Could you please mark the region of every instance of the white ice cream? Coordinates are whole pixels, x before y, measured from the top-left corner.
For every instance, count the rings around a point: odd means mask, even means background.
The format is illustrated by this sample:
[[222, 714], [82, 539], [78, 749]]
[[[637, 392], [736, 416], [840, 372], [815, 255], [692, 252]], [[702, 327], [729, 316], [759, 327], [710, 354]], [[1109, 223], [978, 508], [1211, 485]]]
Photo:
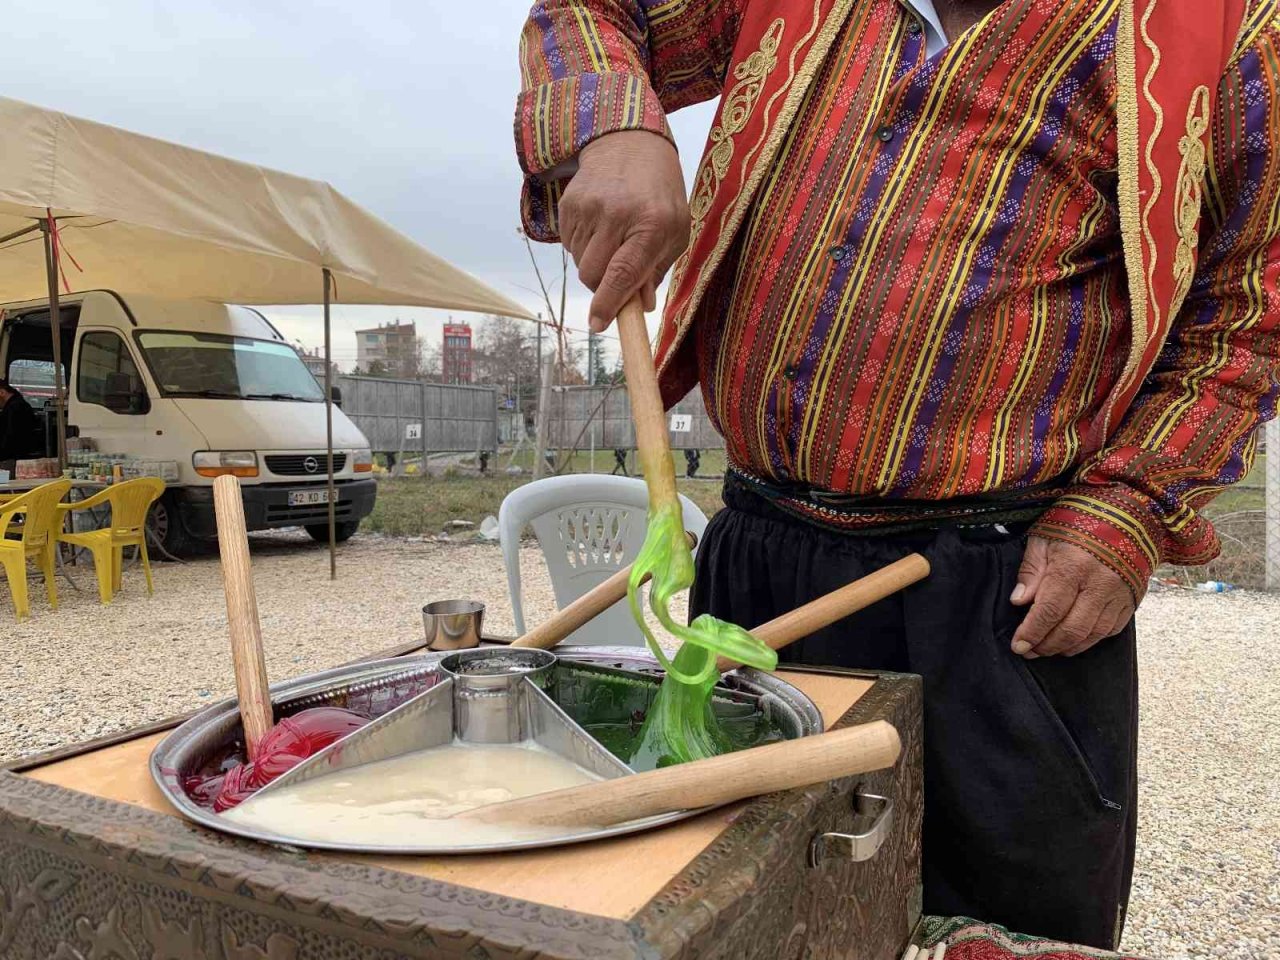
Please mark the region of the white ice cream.
[[481, 824], [447, 818], [474, 808], [590, 782], [600, 778], [568, 760], [532, 742], [516, 744], [453, 744], [348, 769], [259, 795], [222, 814], [227, 819], [299, 840], [394, 846], [456, 846], [532, 840], [565, 833], [563, 828]]

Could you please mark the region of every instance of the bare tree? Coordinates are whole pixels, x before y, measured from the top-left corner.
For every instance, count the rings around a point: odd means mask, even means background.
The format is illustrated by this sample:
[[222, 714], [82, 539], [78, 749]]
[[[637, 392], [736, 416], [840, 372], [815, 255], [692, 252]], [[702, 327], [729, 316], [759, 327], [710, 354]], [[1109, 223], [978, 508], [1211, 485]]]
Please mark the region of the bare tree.
[[549, 430], [550, 404], [549, 399], [552, 387], [565, 383], [566, 357], [568, 350], [565, 327], [568, 255], [564, 247], [560, 246], [559, 311], [555, 308], [546, 282], [534, 252], [531, 239], [520, 229], [519, 234], [523, 238], [546, 306], [549, 325], [556, 337], [555, 362], [548, 361], [544, 369], [538, 406], [537, 434], [533, 472], [535, 479], [541, 477], [546, 467], [545, 457]]
[[443, 377], [442, 368], [442, 349], [440, 344], [431, 343], [422, 337], [418, 337], [417, 355], [419, 364], [419, 374], [417, 378], [432, 382], [441, 382]]
[[416, 335], [411, 338], [402, 338], [388, 343], [386, 354], [386, 364], [393, 377], [415, 380], [422, 378], [424, 373], [424, 363], [423, 350], [425, 343], [422, 337]]
[[517, 410], [531, 420], [536, 411], [537, 399], [538, 369], [536, 353], [536, 332], [528, 327], [527, 322], [499, 316], [485, 316], [477, 326], [473, 348], [473, 368], [477, 382], [489, 383], [503, 387], [507, 396], [514, 398]]

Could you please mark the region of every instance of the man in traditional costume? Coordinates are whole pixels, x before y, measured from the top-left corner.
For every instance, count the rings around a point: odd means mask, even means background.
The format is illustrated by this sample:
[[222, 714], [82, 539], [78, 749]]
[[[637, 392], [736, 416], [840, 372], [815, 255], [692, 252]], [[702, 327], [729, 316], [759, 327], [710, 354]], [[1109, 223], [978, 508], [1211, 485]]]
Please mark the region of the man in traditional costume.
[[[545, 0], [534, 6], [521, 41], [524, 82], [516, 119], [525, 229], [538, 240], [563, 240], [594, 296], [591, 321], [598, 330], [637, 292], [652, 306], [655, 284], [674, 265], [658, 348], [660, 379], [669, 405], [698, 383], [727, 447], [726, 509], [714, 518], [700, 549], [693, 607], [750, 627], [916, 549], [933, 563], [927, 582], [792, 647], [783, 659], [921, 673], [925, 689], [924, 909], [978, 917], [1054, 938], [1110, 948], [1120, 937], [1129, 893], [1135, 839], [1137, 687], [1133, 614], [1158, 563], [1203, 564], [1219, 550], [1204, 504], [1250, 469], [1259, 421], [1274, 415], [1280, 314], [1280, 28], [1272, 0]], [[718, 95], [720, 105], [688, 202], [665, 114]]]

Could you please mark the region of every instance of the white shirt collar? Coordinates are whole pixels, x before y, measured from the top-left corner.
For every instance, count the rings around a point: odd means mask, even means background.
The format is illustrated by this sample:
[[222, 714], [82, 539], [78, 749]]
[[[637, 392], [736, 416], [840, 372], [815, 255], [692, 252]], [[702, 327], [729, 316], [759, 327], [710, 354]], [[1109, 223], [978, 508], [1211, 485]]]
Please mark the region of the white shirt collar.
[[913, 10], [924, 23], [927, 56], [932, 56], [943, 49], [949, 44], [932, 0], [900, 0], [907, 6]]

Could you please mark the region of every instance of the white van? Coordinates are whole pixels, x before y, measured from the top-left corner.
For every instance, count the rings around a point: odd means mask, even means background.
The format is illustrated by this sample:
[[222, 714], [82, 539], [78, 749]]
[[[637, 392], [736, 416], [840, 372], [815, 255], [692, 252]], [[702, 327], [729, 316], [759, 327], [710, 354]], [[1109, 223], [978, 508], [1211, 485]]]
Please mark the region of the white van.
[[[212, 498], [213, 478], [228, 473], [241, 477], [246, 521], [250, 530], [302, 525], [314, 539], [327, 541], [326, 432], [323, 388], [284, 338], [258, 310], [203, 301], [171, 301], [94, 290], [60, 298], [61, 354], [68, 397], [68, 433], [95, 441], [97, 451], [178, 463], [179, 477], [152, 511], [153, 530], [168, 551], [178, 553], [198, 540], [216, 537]], [[368, 439], [338, 408], [333, 415], [338, 540], [347, 540], [374, 506], [376, 491]], [[22, 391], [23, 375], [42, 370], [51, 379], [53, 353], [48, 300], [0, 306], [0, 373]], [[52, 403], [40, 417], [45, 424], [30, 455], [55, 455]], [[40, 413], [41, 397], [28, 397]]]

